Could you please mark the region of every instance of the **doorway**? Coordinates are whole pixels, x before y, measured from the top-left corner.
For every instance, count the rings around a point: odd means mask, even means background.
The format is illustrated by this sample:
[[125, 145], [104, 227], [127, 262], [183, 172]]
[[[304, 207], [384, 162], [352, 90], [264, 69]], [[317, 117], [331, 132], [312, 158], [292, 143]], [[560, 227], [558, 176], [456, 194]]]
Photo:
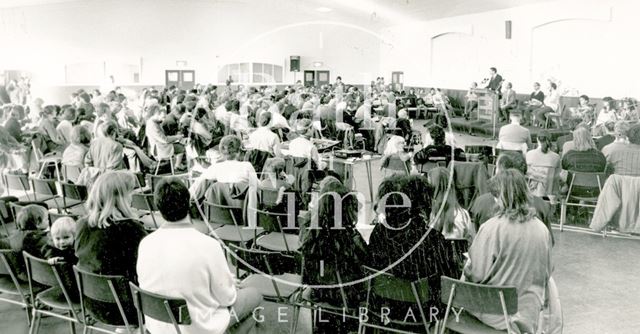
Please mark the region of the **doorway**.
[[192, 89], [195, 85], [195, 70], [165, 70], [165, 84], [167, 87], [174, 86], [179, 87], [177, 88], [188, 90]]

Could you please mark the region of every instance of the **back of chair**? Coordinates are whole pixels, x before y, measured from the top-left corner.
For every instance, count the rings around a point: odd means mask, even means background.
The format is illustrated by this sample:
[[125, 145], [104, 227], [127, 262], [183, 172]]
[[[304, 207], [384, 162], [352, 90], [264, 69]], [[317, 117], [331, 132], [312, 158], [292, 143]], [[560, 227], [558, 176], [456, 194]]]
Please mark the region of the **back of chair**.
[[258, 249], [253, 249], [245, 248], [241, 246], [233, 244], [229, 244], [230, 249], [236, 254], [239, 259], [236, 264], [239, 268], [250, 273], [256, 272], [256, 270], [266, 274], [272, 275], [270, 268], [265, 260], [265, 256], [271, 252]]
[[575, 187], [585, 188], [589, 188], [594, 189], [593, 195], [589, 197], [597, 198], [604, 185], [607, 178], [607, 174], [603, 172], [601, 173], [591, 173], [572, 171], [570, 169], [568, 181], [569, 185], [568, 197], [573, 196], [573, 191]]
[[67, 165], [63, 164], [62, 167], [62, 171], [64, 178], [66, 182], [72, 181], [70, 182], [76, 182], [81, 172], [84, 167], [82, 166]]
[[[15, 284], [18, 282], [18, 271], [15, 269], [21, 264], [23, 260], [18, 253], [8, 249], [0, 249], [0, 276], [7, 275], [11, 277]], [[16, 287], [19, 288], [19, 286]]]
[[216, 204], [209, 202], [204, 201], [204, 205], [205, 209], [205, 213], [207, 220], [211, 223], [226, 225], [242, 225], [242, 208], [222, 205]]
[[139, 210], [150, 211], [157, 211], [158, 209], [155, 204], [154, 197], [153, 193], [147, 193], [133, 192], [132, 197], [131, 207]]
[[518, 312], [518, 297], [515, 287], [501, 287], [465, 282], [448, 277], [442, 275], [441, 280], [441, 301], [451, 307], [463, 308], [467, 311], [475, 313], [480, 313], [496, 315], [512, 315]]
[[276, 205], [277, 200], [278, 198], [279, 190], [277, 189], [263, 187], [259, 187], [258, 190], [259, 200], [261, 204], [266, 204], [264, 205], [272, 206]]
[[388, 170], [396, 171], [407, 174], [410, 172], [409, 161], [404, 161], [402, 160], [398, 157], [393, 156], [389, 158], [388, 165], [384, 168]]
[[281, 232], [289, 227], [295, 230], [296, 224], [296, 219], [295, 212], [285, 213], [281, 213], [264, 211], [256, 209], [258, 226], [262, 228], [267, 232]]
[[24, 251], [23, 254], [27, 270], [27, 273], [30, 280], [30, 284], [32, 283], [31, 281], [47, 286], [51, 287], [55, 287], [59, 286], [59, 282], [57, 278], [53, 268], [46, 260], [38, 258]]
[[186, 187], [189, 188], [189, 181], [187, 177], [185, 176], [178, 176], [168, 175], [170, 176], [162, 175], [150, 175], [151, 192], [154, 193], [157, 186], [161, 181], [167, 178], [171, 178], [175, 180], [179, 180], [183, 182]]
[[118, 296], [118, 291], [125, 291], [120, 289], [126, 289], [127, 281], [123, 276], [115, 275], [101, 275], [89, 272], [78, 267], [79, 266], [73, 266], [75, 272], [81, 296], [107, 303], [115, 304], [120, 302]]
[[8, 189], [9, 190], [28, 191], [32, 190], [31, 189], [29, 181], [27, 174], [4, 174], [5, 182]]
[[71, 199], [81, 201], [86, 201], [88, 197], [88, 190], [86, 186], [82, 185], [78, 185], [66, 182], [61, 182], [62, 191], [64, 198]]
[[422, 305], [429, 299], [429, 291], [428, 278], [421, 279], [415, 282], [410, 281], [402, 278], [397, 277], [385, 272], [381, 272], [375, 269], [365, 267], [365, 270], [371, 275], [377, 275], [371, 279], [370, 292], [383, 299], [415, 304], [418, 303]]
[[34, 193], [40, 195], [50, 196], [54, 196], [58, 195], [56, 184], [56, 180], [52, 179], [38, 179], [34, 178], [30, 181], [32, 181]]
[[173, 324], [177, 333], [180, 333], [179, 325], [191, 325], [191, 319], [186, 300], [179, 298], [173, 298], [149, 292], [140, 288], [130, 281], [129, 285], [132, 293], [135, 306], [139, 313], [139, 325], [143, 329], [144, 321], [143, 315], [165, 323]]

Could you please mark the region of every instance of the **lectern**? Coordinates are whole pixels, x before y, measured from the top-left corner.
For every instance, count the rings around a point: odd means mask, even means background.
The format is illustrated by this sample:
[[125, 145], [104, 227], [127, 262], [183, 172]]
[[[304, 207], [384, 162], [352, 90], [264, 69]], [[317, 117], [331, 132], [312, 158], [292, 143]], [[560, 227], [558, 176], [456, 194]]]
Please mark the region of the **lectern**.
[[475, 91], [478, 97], [477, 118], [478, 120], [487, 121], [492, 125], [492, 129], [493, 137], [496, 138], [496, 132], [497, 118], [499, 105], [499, 101], [498, 94], [491, 90], [485, 89], [476, 89]]

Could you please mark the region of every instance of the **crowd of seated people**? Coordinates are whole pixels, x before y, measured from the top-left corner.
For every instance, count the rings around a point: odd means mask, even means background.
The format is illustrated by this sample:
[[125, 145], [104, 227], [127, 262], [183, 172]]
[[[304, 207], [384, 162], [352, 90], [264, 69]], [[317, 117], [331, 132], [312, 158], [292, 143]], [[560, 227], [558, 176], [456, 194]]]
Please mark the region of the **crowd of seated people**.
[[[550, 225], [555, 220], [551, 205], [544, 200], [561, 192], [566, 172], [579, 171], [636, 175], [640, 167], [640, 130], [626, 121], [602, 122], [605, 135], [594, 142], [592, 126], [583, 120], [559, 153], [554, 152], [550, 133], [539, 133], [535, 142], [522, 123], [522, 113], [506, 102], [503, 110], [512, 123], [502, 126], [495, 175], [489, 183], [490, 192], [477, 196], [468, 207], [461, 203], [446, 165], [466, 160], [451, 131], [445, 115], [440, 111], [426, 132], [422, 149], [405, 151], [414, 131], [405, 108], [423, 103], [423, 93], [410, 90], [406, 98], [382, 84], [371, 93], [343, 84], [320, 87], [291, 86], [283, 90], [250, 87], [218, 88], [200, 85], [189, 91], [174, 88], [144, 90], [138, 99], [120, 92], [76, 92], [71, 103], [59, 107], [37, 104], [2, 109], [7, 120], [0, 137], [3, 152], [12, 159], [17, 148], [31, 149], [31, 138], [41, 137], [41, 152], [61, 157], [61, 164], [87, 169], [89, 200], [74, 228], [74, 254], [79, 267], [96, 273], [120, 275], [152, 292], [186, 299], [192, 312], [213, 308], [215, 317], [190, 325], [203, 331], [220, 332], [237, 326], [261, 300], [260, 294], [239, 284], [227, 263], [220, 241], [195, 231], [188, 218], [207, 220], [196, 208], [204, 202], [245, 207], [262, 188], [276, 191], [276, 202], [259, 206], [273, 212], [286, 211], [290, 206], [282, 203], [294, 198], [296, 214], [308, 210], [320, 225], [299, 235], [303, 285], [338, 284], [337, 279], [348, 281], [366, 276], [364, 266], [379, 269], [411, 281], [429, 278], [430, 306], [441, 307], [439, 276], [462, 277], [481, 284], [517, 286], [521, 308], [512, 325], [524, 333], [549, 324], [538, 323], [538, 315], [548, 304], [543, 288], [551, 281], [551, 263], [548, 255], [553, 244]], [[377, 216], [369, 239], [363, 238], [357, 228], [359, 204], [342, 177], [331, 172], [314, 141], [329, 138], [350, 149], [349, 133], [357, 133], [360, 128], [380, 130], [372, 144], [380, 144], [386, 157], [395, 155], [409, 164], [422, 165], [438, 157], [444, 165], [388, 177], [379, 186], [376, 201]], [[172, 159], [176, 175], [188, 171], [189, 185], [171, 179], [155, 186], [154, 200], [166, 224], [149, 234], [130, 205], [138, 181], [128, 171], [169, 174], [167, 159]], [[35, 238], [35, 249], [43, 249], [43, 244], [69, 250], [38, 218], [28, 218], [32, 222], [12, 238], [0, 241], [2, 247], [21, 251], [27, 249], [13, 240]], [[357, 306], [366, 300], [364, 285], [353, 285], [343, 291], [327, 289], [307, 290], [305, 297], [330, 304]], [[530, 99], [531, 111], [543, 123], [554, 102], [539, 92], [539, 84]], [[311, 190], [345, 197], [340, 224], [345, 228], [336, 230], [335, 203], [330, 195], [316, 202], [299, 194]], [[97, 320], [121, 325], [118, 311], [94, 301], [89, 311]], [[464, 240], [471, 246], [466, 266], [458, 260], [449, 245], [450, 240]], [[358, 321], [341, 324], [317, 325], [326, 332], [355, 330]], [[474, 314], [481, 321], [500, 330], [505, 325], [486, 315]], [[320, 172], [304, 185], [299, 168]], [[542, 168], [552, 170], [535, 188], [531, 186]], [[29, 250], [39, 257], [57, 258], [60, 252]], [[29, 160], [23, 165], [4, 163], [26, 172], [32, 170]], [[137, 323], [133, 307], [124, 310], [131, 323]], [[210, 283], [218, 289], [208, 294], [197, 288]], [[395, 308], [392, 315], [405, 316], [405, 306]], [[150, 320], [149, 327], [162, 331], [164, 325]], [[245, 213], [239, 223], [251, 226], [249, 215]], [[542, 259], [534, 264], [519, 261], [533, 257]], [[129, 291], [120, 291], [125, 302], [131, 299]], [[402, 208], [406, 194], [413, 206]], [[193, 267], [204, 274], [193, 278]], [[295, 159], [303, 159], [304, 165], [291, 164]], [[419, 242], [419, 246], [405, 257], [406, 252]], [[491, 256], [502, 260], [489, 263]], [[260, 248], [251, 241], [246, 246]], [[161, 260], [171, 264], [158, 265]]]

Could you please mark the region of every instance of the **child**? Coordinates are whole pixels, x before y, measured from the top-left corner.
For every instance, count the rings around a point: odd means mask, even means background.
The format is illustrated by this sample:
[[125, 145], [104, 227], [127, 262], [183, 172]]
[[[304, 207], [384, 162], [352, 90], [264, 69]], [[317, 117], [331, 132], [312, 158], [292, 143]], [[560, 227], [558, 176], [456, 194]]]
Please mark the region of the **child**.
[[[22, 208], [16, 217], [16, 225], [18, 230], [10, 236], [6, 238], [0, 239], [0, 248], [5, 249], [10, 249], [22, 257], [22, 250], [36, 257], [42, 257], [41, 251], [47, 241], [48, 215], [47, 209], [39, 205], [31, 204]], [[27, 277], [26, 268], [23, 261], [19, 261], [16, 268], [16, 272], [19, 279], [26, 281]]]
[[57, 265], [58, 272], [63, 285], [68, 293], [71, 301], [76, 302], [79, 300], [79, 295], [77, 285], [73, 271], [73, 265], [77, 264], [78, 260], [75, 254], [74, 245], [76, 228], [76, 224], [75, 220], [69, 217], [63, 217], [58, 219], [52, 224], [50, 232], [51, 242], [43, 247], [43, 254], [50, 265]]

